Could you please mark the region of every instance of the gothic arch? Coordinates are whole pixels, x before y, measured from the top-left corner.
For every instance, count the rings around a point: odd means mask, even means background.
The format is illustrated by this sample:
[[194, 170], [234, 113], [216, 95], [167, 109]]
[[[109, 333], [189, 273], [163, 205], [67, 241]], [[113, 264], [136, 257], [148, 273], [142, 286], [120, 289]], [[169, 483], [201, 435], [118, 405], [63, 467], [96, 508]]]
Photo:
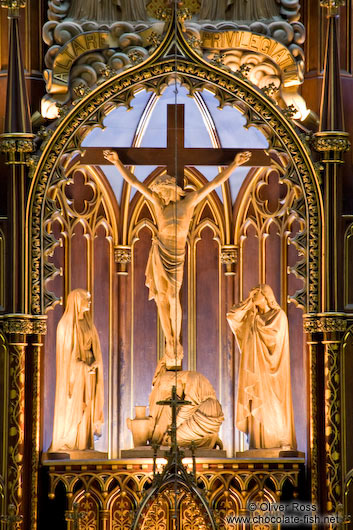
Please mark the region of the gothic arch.
[[[310, 157], [308, 146], [296, 130], [294, 124], [270, 98], [240, 76], [210, 64], [194, 53], [179, 30], [177, 36], [178, 46], [182, 53], [176, 62], [174, 55], [168, 55], [175, 35], [171, 25], [164, 40], [154, 54], [142, 63], [109, 79], [76, 102], [75, 107], [64, 109], [53, 134], [42, 144], [39, 159], [30, 190], [27, 213], [29, 239], [28, 256], [28, 268], [31, 272], [28, 289], [29, 311], [36, 315], [42, 315], [45, 309], [43, 300], [45, 263], [43, 257], [45, 246], [43, 224], [46, 215], [45, 207], [48, 191], [62, 164], [75, 163], [82, 148], [82, 142], [93, 127], [102, 127], [105, 116], [115, 108], [121, 106], [129, 107], [136, 91], [143, 89], [160, 94], [168, 84], [177, 81], [188, 89], [191, 96], [205, 89], [211, 91], [218, 100], [221, 108], [228, 105], [240, 110], [247, 120], [247, 126], [255, 125], [267, 139], [269, 146], [267, 150], [271, 158], [273, 170], [294, 189], [300, 189], [301, 199], [296, 206], [306, 223], [306, 230], [302, 231], [296, 243], [306, 252], [297, 272], [306, 282], [301, 292], [299, 301], [305, 312], [312, 314], [319, 313], [322, 309], [320, 296], [322, 262], [321, 255], [323, 224], [323, 209], [319, 180]], [[227, 233], [232, 232], [237, 238], [237, 230], [230, 227], [234, 219], [223, 220], [216, 198], [210, 197], [211, 209], [218, 224], [220, 245], [227, 243]], [[131, 210], [127, 193], [123, 190], [123, 202], [119, 217], [127, 231], [127, 222]], [[262, 170], [255, 170], [249, 178], [250, 187], [255, 176]], [[190, 369], [197, 369], [196, 360], [192, 358], [189, 365]], [[197, 185], [197, 175], [192, 172], [189, 177]], [[230, 403], [226, 414], [231, 418], [233, 413]], [[225, 329], [225, 324], [219, 320], [219, 329]], [[119, 240], [119, 244], [128, 245], [127, 241]], [[225, 345], [219, 341], [219, 351]], [[132, 403], [125, 404], [127, 411]], [[216, 377], [221, 381], [221, 373]], [[141, 279], [144, 273], [140, 271]]]
[[178, 44], [185, 56], [177, 59], [167, 54], [174, 35], [172, 25], [164, 40], [156, 52], [143, 63], [108, 80], [82, 99], [58, 121], [55, 132], [43, 147], [31, 187], [27, 215], [30, 236], [29, 265], [32, 275], [32, 284], [29, 288], [31, 310], [35, 314], [43, 314], [43, 306], [41, 300], [43, 269], [43, 261], [41, 255], [43, 247], [43, 237], [41, 225], [45, 197], [57, 165], [63, 154], [68, 155], [78, 151], [83, 139], [92, 127], [101, 125], [105, 114], [111, 110], [112, 106], [129, 105], [135, 90], [142, 87], [158, 93], [169, 83], [173, 81], [175, 69], [179, 81], [190, 90], [191, 95], [205, 88], [211, 90], [219, 100], [220, 106], [231, 105], [240, 109], [246, 116], [248, 125], [252, 124], [261, 129], [267, 136], [271, 152], [278, 151], [277, 162], [284, 152], [287, 157], [287, 172], [292, 174], [297, 181], [303, 192], [308, 225], [306, 275], [310, 280], [305, 300], [306, 312], [313, 313], [320, 311], [320, 295], [319, 291], [321, 266], [320, 261], [321, 237], [323, 219], [321, 194], [318, 179], [309, 154], [307, 146], [296, 131], [293, 124], [275, 104], [272, 100], [239, 76], [230, 73], [206, 62], [197, 55], [186, 42], [178, 30]]

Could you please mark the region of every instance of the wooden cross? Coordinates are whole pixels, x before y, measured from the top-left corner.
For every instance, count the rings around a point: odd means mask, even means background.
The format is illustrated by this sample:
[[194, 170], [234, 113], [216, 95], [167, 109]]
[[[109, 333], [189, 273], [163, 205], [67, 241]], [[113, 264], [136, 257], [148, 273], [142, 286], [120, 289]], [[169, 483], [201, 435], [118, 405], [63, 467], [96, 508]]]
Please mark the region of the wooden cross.
[[[167, 148], [139, 148], [129, 147], [125, 148], [105, 147], [104, 149], [116, 151], [124, 165], [134, 166], [139, 165], [166, 166], [168, 174], [177, 177], [178, 185], [183, 186], [185, 166], [228, 166], [234, 159], [236, 154], [245, 150], [250, 151], [252, 155], [249, 161], [245, 166], [256, 167], [271, 166], [270, 159], [263, 149], [204, 148], [185, 148], [185, 109], [183, 104], [167, 105]], [[103, 149], [98, 147], [87, 147], [82, 157], [82, 163], [89, 165], [106, 165], [110, 163], [103, 157]]]
[[83, 511], [79, 512], [79, 504], [77, 503], [73, 503], [73, 511], [67, 511], [66, 514], [66, 520], [71, 521], [69, 520], [73, 521], [73, 530], [79, 530], [80, 522], [80, 520], [86, 517], [86, 512]]
[[15, 505], [11, 504], [8, 507], [8, 509], [9, 515], [6, 516], [2, 515], [1, 518], [1, 522], [2, 522], [6, 525], [9, 530], [15, 530], [19, 522], [22, 521], [23, 517], [22, 515], [17, 515], [16, 513], [16, 509]]
[[170, 433], [171, 433], [171, 448], [175, 451], [177, 451], [177, 425], [176, 421], [177, 417], [177, 408], [183, 405], [189, 405], [193, 404], [189, 401], [183, 400], [178, 398], [176, 391], [176, 386], [172, 386], [172, 394], [171, 399], [163, 401], [158, 401], [157, 404], [160, 405], [169, 405], [172, 409], [172, 421]]

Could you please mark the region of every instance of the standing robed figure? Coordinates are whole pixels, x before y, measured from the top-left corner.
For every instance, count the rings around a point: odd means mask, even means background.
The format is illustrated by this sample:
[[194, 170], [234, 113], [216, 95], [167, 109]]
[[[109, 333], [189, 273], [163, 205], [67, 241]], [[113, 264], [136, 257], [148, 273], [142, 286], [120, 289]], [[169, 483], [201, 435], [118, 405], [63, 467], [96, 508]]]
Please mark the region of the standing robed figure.
[[227, 320], [237, 340], [241, 353], [238, 386], [237, 411], [236, 425], [239, 430], [248, 434], [250, 449], [269, 448], [296, 449], [296, 441], [292, 402], [288, 321], [285, 313], [278, 304], [270, 286], [266, 284], [262, 284], [252, 290], [246, 300], [235, 306], [227, 315]]
[[90, 310], [91, 294], [83, 289], [74, 289], [68, 296], [66, 308], [57, 328], [56, 353], [56, 387], [53, 434], [53, 438], [50, 452], [61, 451], [94, 449], [94, 435], [100, 436], [103, 422], [103, 409], [104, 397], [102, 356], [98, 334], [92, 320], [92, 315]]

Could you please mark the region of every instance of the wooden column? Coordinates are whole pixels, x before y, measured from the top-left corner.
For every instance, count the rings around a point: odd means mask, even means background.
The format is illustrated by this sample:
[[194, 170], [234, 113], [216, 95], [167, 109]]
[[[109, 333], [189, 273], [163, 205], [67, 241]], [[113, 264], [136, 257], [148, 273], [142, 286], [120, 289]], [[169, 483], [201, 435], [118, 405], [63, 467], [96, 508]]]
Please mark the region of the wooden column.
[[5, 438], [5, 451], [7, 462], [7, 473], [4, 478], [5, 486], [5, 513], [9, 513], [10, 505], [15, 506], [15, 514], [21, 517], [22, 528], [34, 530], [37, 526], [37, 503], [40, 436], [40, 359], [42, 354], [43, 336], [46, 330], [46, 317], [35, 317], [17, 314], [1, 316], [1, 322], [2, 330], [7, 341], [8, 353], [8, 369], [5, 378], [7, 382], [7, 420], [7, 432]]
[[343, 497], [342, 484], [341, 395], [340, 372], [342, 335], [346, 328], [346, 315], [340, 312], [343, 308], [342, 269], [342, 230], [341, 226], [342, 204], [342, 177], [343, 155], [350, 147], [348, 136], [344, 129], [344, 119], [342, 97], [338, 31], [339, 8], [345, 4], [344, 0], [321, 0], [321, 7], [327, 8], [327, 31], [323, 85], [322, 89], [319, 132], [314, 135], [314, 148], [318, 152], [323, 168], [323, 192], [324, 210], [322, 306], [323, 313], [316, 316], [314, 327], [319, 334], [321, 344], [318, 375], [318, 380], [321, 385], [321, 406], [317, 412], [318, 420], [323, 407], [325, 412], [323, 430], [317, 433], [317, 444], [325, 440], [325, 448], [320, 462], [320, 480], [324, 497], [321, 506], [322, 513], [338, 513]]
[[309, 348], [311, 373], [310, 384], [310, 439], [311, 455], [310, 459], [312, 503], [319, 506], [321, 513], [338, 513], [341, 509], [343, 497], [342, 455], [341, 422], [341, 405], [342, 401], [340, 377], [341, 365], [342, 341], [347, 325], [346, 315], [327, 313], [313, 316], [305, 315], [304, 327], [307, 333], [307, 343]]

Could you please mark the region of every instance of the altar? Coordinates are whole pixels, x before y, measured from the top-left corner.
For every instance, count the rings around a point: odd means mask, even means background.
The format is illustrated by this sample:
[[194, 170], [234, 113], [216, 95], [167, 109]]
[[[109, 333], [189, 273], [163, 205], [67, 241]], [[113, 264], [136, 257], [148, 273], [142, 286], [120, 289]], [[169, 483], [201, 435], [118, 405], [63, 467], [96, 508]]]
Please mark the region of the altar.
[[[336, 284], [329, 275], [340, 270], [335, 257], [338, 171], [349, 142], [337, 123], [327, 123], [331, 112], [322, 111], [320, 118], [309, 109], [300, 91], [304, 73], [302, 50], [305, 28], [298, 20], [299, 2], [269, 1], [258, 3], [172, 1], [92, 2], [51, 0], [43, 33], [47, 45], [45, 78], [46, 88], [35, 132], [17, 132], [16, 146], [8, 137], [0, 138], [23, 209], [14, 208], [11, 229], [19, 241], [11, 256], [24, 264], [21, 278], [14, 283], [12, 308], [0, 316], [0, 367], [4, 375], [0, 393], [4, 449], [0, 461], [0, 495], [5, 521], [32, 530], [49, 525], [59, 530], [186, 530], [262, 528], [253, 518], [271, 512], [271, 505], [317, 505], [323, 514], [342, 514], [342, 492], [353, 480], [348, 472], [345, 481], [339, 462], [352, 457], [346, 438], [347, 426], [341, 424], [341, 403], [351, 411], [349, 402], [352, 345]], [[325, 4], [329, 21], [327, 63], [334, 57], [336, 8]], [[10, 29], [18, 40], [18, 8], [9, 7]], [[327, 65], [323, 93], [323, 108], [334, 88]], [[350, 253], [352, 230], [346, 229], [345, 256]], [[349, 309], [350, 289], [346, 270], [345, 293]], [[0, 230], [0, 266], [3, 248]]]
[[[99, 522], [102, 528], [125, 529], [131, 528], [135, 511], [142, 500], [145, 491], [152, 483], [154, 474], [151, 459], [145, 458], [135, 458], [118, 460], [90, 462], [84, 461], [66, 462], [48, 461], [44, 463], [44, 469], [50, 479], [49, 499], [45, 501], [53, 519], [58, 520], [67, 508], [67, 514], [74, 513], [74, 503], [79, 504], [79, 510], [86, 513], [83, 528], [89, 528]], [[265, 462], [260, 459], [234, 459], [197, 457], [196, 469], [197, 483], [206, 496], [214, 515], [218, 528], [241, 528], [241, 523], [232, 522], [232, 518], [249, 513], [249, 503], [265, 503], [269, 506], [299, 498], [300, 482], [304, 479], [304, 458], [282, 459], [269, 459]], [[151, 505], [140, 526], [141, 530], [167, 528], [172, 524], [174, 509], [174, 497], [173, 488], [167, 486]], [[177, 501], [179, 518], [178, 523], [181, 527], [192, 528], [200, 524], [201, 510], [187, 491], [179, 488]], [[161, 473], [166, 460], [159, 457], [156, 472]], [[183, 460], [189, 472], [193, 470], [191, 458], [187, 458]], [[259, 509], [257, 513], [266, 513], [271, 510]]]

